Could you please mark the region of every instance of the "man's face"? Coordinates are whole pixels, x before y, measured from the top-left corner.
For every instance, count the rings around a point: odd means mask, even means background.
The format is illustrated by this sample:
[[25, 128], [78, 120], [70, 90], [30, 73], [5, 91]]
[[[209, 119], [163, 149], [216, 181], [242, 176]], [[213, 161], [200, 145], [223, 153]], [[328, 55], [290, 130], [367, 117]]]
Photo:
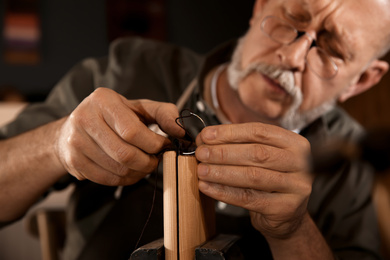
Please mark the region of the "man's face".
[[[250, 29], [243, 39], [240, 48], [239, 63], [242, 71], [261, 63], [260, 67], [269, 66], [286, 71], [284, 78], [288, 78], [289, 83], [281, 83], [284, 79], [274, 79], [261, 71], [252, 71], [238, 82], [237, 88], [240, 99], [250, 112], [271, 121], [280, 121], [283, 115], [296, 113], [290, 109], [296, 107], [299, 115], [308, 114], [315, 117], [327, 110], [348, 88], [359, 80], [360, 76], [381, 46], [386, 25], [383, 21], [383, 7], [385, 0], [366, 1], [362, 0], [276, 0], [270, 1], [258, 0], [254, 11]], [[300, 31], [304, 31], [308, 34], [287, 45], [277, 43], [262, 32], [261, 24], [266, 16], [274, 16], [292, 25]], [[338, 71], [335, 77], [331, 79], [322, 79], [315, 75], [305, 62], [305, 58], [313, 39], [331, 57], [338, 67]], [[286, 84], [292, 84], [297, 90], [286, 90]]]

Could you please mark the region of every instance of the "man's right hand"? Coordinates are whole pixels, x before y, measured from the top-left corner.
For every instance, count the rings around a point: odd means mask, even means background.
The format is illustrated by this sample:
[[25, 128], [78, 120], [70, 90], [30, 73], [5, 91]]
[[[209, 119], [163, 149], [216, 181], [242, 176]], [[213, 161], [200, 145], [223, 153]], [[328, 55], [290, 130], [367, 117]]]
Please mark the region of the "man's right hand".
[[175, 105], [147, 100], [129, 100], [110, 89], [99, 88], [83, 101], [64, 122], [58, 133], [56, 148], [56, 154], [65, 170], [80, 180], [88, 179], [94, 182], [105, 185], [130, 185], [140, 180], [156, 168], [159, 160], [157, 154], [171, 143], [167, 138], [153, 132], [147, 126], [153, 123], [157, 123], [163, 131], [169, 135], [178, 137], [184, 135], [184, 131], [174, 121], [179, 115]]

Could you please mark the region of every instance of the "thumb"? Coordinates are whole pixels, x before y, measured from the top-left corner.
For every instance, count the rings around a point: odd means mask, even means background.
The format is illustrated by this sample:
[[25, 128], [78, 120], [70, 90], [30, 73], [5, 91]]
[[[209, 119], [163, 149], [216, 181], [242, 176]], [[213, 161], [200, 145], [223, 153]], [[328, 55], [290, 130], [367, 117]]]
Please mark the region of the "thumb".
[[157, 124], [161, 129], [164, 132], [170, 136], [176, 137], [180, 137], [184, 136], [185, 132], [175, 121], [179, 116], [179, 112], [175, 104], [170, 103], [160, 102], [148, 100], [138, 100], [136, 101], [130, 101], [130, 106], [133, 110], [140, 118], [144, 123], [148, 125], [153, 124]]

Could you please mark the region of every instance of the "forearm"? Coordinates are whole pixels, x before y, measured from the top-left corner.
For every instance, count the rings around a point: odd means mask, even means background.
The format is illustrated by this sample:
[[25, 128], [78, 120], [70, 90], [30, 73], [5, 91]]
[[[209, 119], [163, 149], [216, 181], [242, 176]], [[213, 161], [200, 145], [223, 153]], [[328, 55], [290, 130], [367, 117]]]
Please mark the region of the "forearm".
[[40, 198], [44, 192], [60, 178], [66, 174], [66, 172], [60, 163], [56, 155], [55, 150], [58, 129], [62, 124], [64, 120], [59, 120], [26, 133], [0, 142], [0, 154], [2, 155], [0, 160], [0, 221], [11, 221], [23, 215], [28, 209], [33, 204]]
[[303, 220], [302, 225], [296, 230], [292, 236], [288, 238], [282, 239], [266, 238], [270, 246], [274, 259], [290, 259], [288, 260], [297, 259], [335, 259], [333, 254], [322, 235], [307, 212]]

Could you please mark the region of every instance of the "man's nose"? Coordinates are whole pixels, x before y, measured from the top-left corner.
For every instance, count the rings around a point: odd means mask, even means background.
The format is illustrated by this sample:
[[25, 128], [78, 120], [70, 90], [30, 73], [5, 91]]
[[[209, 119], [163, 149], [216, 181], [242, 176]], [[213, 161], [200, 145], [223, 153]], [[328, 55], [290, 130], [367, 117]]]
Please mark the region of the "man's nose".
[[302, 72], [305, 70], [306, 62], [306, 57], [310, 48], [312, 44], [313, 40], [309, 35], [305, 34], [300, 37], [290, 44], [281, 46], [276, 52], [281, 66], [284, 68], [289, 70]]

